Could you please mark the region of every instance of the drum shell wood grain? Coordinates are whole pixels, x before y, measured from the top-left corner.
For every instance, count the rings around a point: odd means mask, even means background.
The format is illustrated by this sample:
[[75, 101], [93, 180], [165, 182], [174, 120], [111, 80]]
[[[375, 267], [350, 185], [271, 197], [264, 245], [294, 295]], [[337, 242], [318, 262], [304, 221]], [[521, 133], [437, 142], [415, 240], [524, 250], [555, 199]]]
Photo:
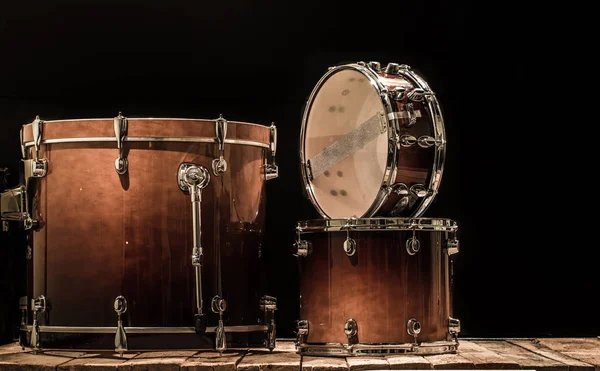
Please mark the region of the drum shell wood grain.
[[[124, 142], [123, 149], [128, 161], [128, 172], [121, 176], [116, 173], [114, 162], [118, 154], [116, 141], [42, 144], [38, 155], [48, 160], [48, 174], [30, 183], [33, 195], [33, 216], [41, 222], [40, 228], [32, 233], [33, 257], [30, 275], [30, 297], [45, 295], [53, 307], [43, 316], [39, 316], [40, 325], [63, 326], [117, 326], [113, 302], [118, 295], [124, 295], [129, 306], [123, 318], [125, 326], [193, 326], [193, 315], [196, 311], [194, 269], [191, 263], [192, 241], [192, 213], [190, 196], [179, 189], [176, 175], [180, 162], [194, 162], [211, 170], [211, 161], [219, 155], [217, 143], [172, 142], [158, 141]], [[210, 311], [210, 301], [218, 292], [216, 256], [220, 249], [222, 295], [228, 303], [223, 317], [225, 326], [256, 325], [264, 318], [258, 304], [263, 293], [261, 250], [265, 213], [265, 181], [262, 167], [269, 136], [268, 126], [229, 122], [227, 139], [255, 141], [263, 146], [226, 143], [224, 155], [229, 169], [218, 177], [211, 173], [210, 183], [202, 192], [201, 216], [204, 262], [202, 271], [204, 308], [210, 327], [217, 324], [218, 316]], [[213, 120], [129, 119], [128, 135], [160, 138], [191, 137], [215, 138], [215, 125]], [[108, 137], [115, 136], [111, 120], [52, 121], [43, 123], [43, 139]], [[26, 143], [32, 140], [31, 125], [25, 125], [22, 139]], [[28, 158], [34, 155], [33, 147], [28, 147]]]
[[452, 317], [451, 302], [451, 289], [449, 263], [450, 258], [443, 247], [447, 238], [447, 231], [415, 232], [420, 242], [420, 251], [414, 255], [409, 255], [405, 246], [406, 240], [413, 236], [411, 231], [362, 231], [349, 233], [356, 242], [357, 250], [353, 257], [348, 257], [343, 248], [347, 232], [319, 232], [302, 234], [301, 238], [312, 243], [312, 252], [306, 257], [298, 257], [301, 279], [300, 289], [301, 301], [299, 320], [309, 320], [309, 331], [307, 343], [348, 343], [344, 329], [345, 322], [352, 317], [358, 323], [358, 343], [371, 344], [412, 343], [415, 339], [407, 333], [407, 321], [413, 317], [420, 322], [422, 328], [417, 340], [426, 342], [451, 340], [448, 334], [448, 317]]

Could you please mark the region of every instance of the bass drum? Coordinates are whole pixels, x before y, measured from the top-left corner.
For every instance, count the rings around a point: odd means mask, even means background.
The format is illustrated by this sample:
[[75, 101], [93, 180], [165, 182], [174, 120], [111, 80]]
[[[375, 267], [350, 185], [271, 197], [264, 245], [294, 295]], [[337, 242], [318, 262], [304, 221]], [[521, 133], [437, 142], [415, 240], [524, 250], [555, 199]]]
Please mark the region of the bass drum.
[[460, 322], [452, 316], [452, 256], [458, 252], [457, 223], [447, 219], [413, 218], [366, 218], [362, 219], [338, 219], [302, 221], [297, 224], [297, 240], [295, 244], [295, 254], [299, 260], [301, 278], [300, 291], [300, 315], [297, 327], [297, 339], [298, 353], [306, 355], [347, 356], [402, 354], [439, 354], [456, 352], [458, 346], [457, 335], [460, 330]]
[[446, 145], [444, 122], [440, 107], [434, 93], [424, 79], [408, 66], [390, 63], [383, 69], [378, 62], [361, 62], [332, 67], [320, 80], [312, 92], [307, 102], [302, 121], [300, 144], [300, 155], [302, 176], [307, 196], [321, 216], [326, 218], [373, 217], [379, 216], [418, 217], [424, 213], [436, 196], [442, 177]]
[[242, 122], [229, 122], [222, 117], [214, 120], [156, 118], [126, 118], [120, 114], [112, 119], [93, 119], [42, 121], [38, 119], [22, 128], [21, 136], [32, 212], [30, 220], [33, 254], [29, 264], [28, 281], [29, 304], [22, 308], [25, 314], [22, 326], [23, 341], [34, 348], [112, 348], [120, 352], [132, 349], [259, 347], [273, 348], [275, 339], [274, 315], [276, 299], [265, 294], [261, 253], [265, 222], [265, 181], [277, 177], [277, 166], [274, 161], [277, 128]]

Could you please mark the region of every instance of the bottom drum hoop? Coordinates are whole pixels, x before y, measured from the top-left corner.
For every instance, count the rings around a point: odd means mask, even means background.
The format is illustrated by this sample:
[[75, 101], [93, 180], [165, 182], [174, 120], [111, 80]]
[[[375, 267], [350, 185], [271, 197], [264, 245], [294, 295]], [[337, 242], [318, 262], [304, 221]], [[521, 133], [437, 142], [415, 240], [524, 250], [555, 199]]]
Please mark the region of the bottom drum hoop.
[[342, 231], [431, 231], [454, 232], [458, 231], [458, 224], [455, 220], [447, 219], [421, 218], [350, 218], [346, 219], [322, 219], [299, 221], [296, 228], [299, 233], [331, 232]]
[[457, 339], [450, 341], [440, 341], [414, 344], [414, 343], [367, 344], [315, 343], [303, 343], [297, 346], [297, 353], [301, 355], [312, 356], [346, 357], [363, 356], [383, 356], [404, 354], [415, 355], [427, 355], [450, 354], [457, 353], [459, 344]]
[[[127, 351], [131, 352], [167, 349], [191, 349], [214, 350], [216, 332], [214, 327], [207, 327], [204, 334], [197, 334], [193, 327], [125, 327], [128, 345]], [[115, 350], [115, 341], [116, 327], [82, 327], [60, 326], [39, 326], [40, 350], [55, 350], [75, 349], [83, 351]], [[268, 325], [250, 325], [248, 326], [225, 326], [226, 344], [226, 349], [249, 348], [269, 348], [265, 340], [268, 333]], [[30, 344], [32, 325], [20, 327], [20, 342], [24, 348], [32, 348]]]

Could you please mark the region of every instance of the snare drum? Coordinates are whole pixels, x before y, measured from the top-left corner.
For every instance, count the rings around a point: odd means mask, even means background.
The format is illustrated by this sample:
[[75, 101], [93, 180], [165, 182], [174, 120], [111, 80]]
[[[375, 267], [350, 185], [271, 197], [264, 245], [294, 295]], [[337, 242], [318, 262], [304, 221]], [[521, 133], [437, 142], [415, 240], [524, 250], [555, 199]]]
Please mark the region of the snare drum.
[[300, 153], [302, 176], [307, 195], [319, 213], [326, 218], [370, 217], [379, 216], [418, 217], [424, 213], [436, 196], [442, 176], [446, 144], [444, 124], [441, 110], [435, 95], [425, 80], [408, 66], [390, 63], [384, 69], [376, 62], [365, 63], [361, 62], [333, 67], [318, 82], [307, 102], [303, 117], [300, 142]]
[[297, 341], [298, 353], [306, 355], [346, 356], [401, 354], [439, 354], [456, 352], [458, 346], [457, 335], [460, 330], [460, 322], [452, 315], [452, 258], [458, 251], [457, 222], [447, 219], [415, 218], [361, 218], [355, 219], [325, 219], [304, 221], [297, 223], [297, 239], [294, 252], [299, 261], [301, 279], [300, 288], [300, 315], [297, 327]]
[[214, 120], [145, 118], [127, 118], [120, 114], [112, 119], [85, 119], [46, 121], [38, 119], [22, 128], [21, 136], [27, 184], [20, 186], [18, 195], [29, 194], [29, 203], [21, 197], [5, 204], [13, 205], [5, 214], [14, 218], [21, 217], [29, 233], [33, 254], [29, 261], [28, 298], [23, 301], [22, 343], [36, 348], [112, 348], [119, 352], [134, 349], [258, 347], [274, 348], [276, 298], [266, 295], [262, 275], [261, 246], [265, 229], [265, 181], [277, 177], [276, 153], [276, 127], [229, 121], [222, 117]]

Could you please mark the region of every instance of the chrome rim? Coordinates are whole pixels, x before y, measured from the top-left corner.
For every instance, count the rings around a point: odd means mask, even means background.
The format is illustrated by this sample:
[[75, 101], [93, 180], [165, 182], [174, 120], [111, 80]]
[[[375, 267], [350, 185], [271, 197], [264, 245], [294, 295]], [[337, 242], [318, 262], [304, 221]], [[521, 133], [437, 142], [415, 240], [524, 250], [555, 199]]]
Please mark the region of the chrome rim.
[[[216, 144], [216, 141], [214, 137], [159, 137], [150, 136], [146, 137], [130, 136], [124, 138], [123, 142], [179, 142], [202, 143], [211, 143]], [[42, 140], [40, 144], [76, 143], [97, 142], [115, 142], [117, 141], [116, 137], [78, 137], [76, 138], [59, 138]], [[230, 144], [254, 146], [269, 149], [269, 144], [248, 140], [232, 139], [225, 139], [223, 143]], [[29, 147], [34, 145], [33, 141], [24, 143], [24, 147]]]
[[324, 232], [347, 231], [431, 231], [456, 232], [458, 229], [458, 223], [450, 219], [420, 218], [351, 218], [347, 219], [319, 219], [303, 221], [298, 222], [296, 228], [299, 233]]
[[[83, 334], [92, 333], [96, 333], [115, 334], [117, 327], [86, 327], [64, 326], [39, 326], [40, 333], [79, 333]], [[195, 327], [124, 327], [126, 334], [172, 334], [195, 333]], [[225, 326], [223, 330], [227, 333], [238, 332], [259, 332], [268, 331], [268, 326], [262, 325], [249, 325], [247, 326]], [[205, 332], [212, 333], [216, 332], [216, 327], [207, 327]], [[29, 325], [20, 329], [22, 330], [31, 331], [33, 326]]]
[[396, 130], [389, 118], [393, 113], [393, 109], [389, 99], [388, 95], [384, 93], [385, 89], [378, 76], [367, 67], [359, 64], [347, 64], [332, 68], [322, 76], [309, 96], [304, 112], [301, 126], [300, 143], [301, 174], [309, 199], [319, 214], [325, 218], [330, 218], [319, 205], [314, 194], [312, 183], [308, 176], [306, 169], [305, 145], [307, 120], [316, 96], [326, 81], [334, 74], [342, 70], [351, 69], [359, 72], [369, 79], [372, 85], [376, 90], [382, 102], [385, 112], [385, 118], [388, 128], [388, 155], [386, 167], [382, 181], [382, 187], [369, 208], [362, 217], [371, 216], [378, 211], [387, 198], [387, 194], [386, 190], [392, 183], [395, 179], [397, 153], [397, 149], [395, 145], [390, 145], [391, 141], [395, 141]]
[[326, 343], [314, 344], [306, 343], [300, 344], [297, 348], [297, 353], [303, 355], [328, 356], [380, 356], [404, 354], [417, 355], [426, 355], [455, 353], [459, 345], [458, 341], [443, 341], [415, 344], [410, 343], [388, 344], [352, 344], [352, 345], [337, 343]]

